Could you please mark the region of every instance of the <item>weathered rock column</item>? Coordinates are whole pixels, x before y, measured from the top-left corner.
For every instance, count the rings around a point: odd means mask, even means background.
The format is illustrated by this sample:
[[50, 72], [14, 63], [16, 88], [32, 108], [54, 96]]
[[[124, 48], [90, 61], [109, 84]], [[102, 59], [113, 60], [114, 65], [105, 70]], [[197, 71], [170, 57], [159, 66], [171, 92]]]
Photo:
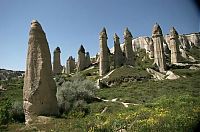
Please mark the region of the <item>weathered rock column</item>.
[[132, 35], [130, 31], [129, 31], [127, 27], [124, 32], [124, 48], [125, 52], [124, 50], [125, 54], [125, 58], [126, 60], [125, 64], [128, 65], [134, 66], [134, 56], [132, 44]]
[[117, 68], [122, 66], [124, 62], [123, 53], [121, 49], [120, 44], [119, 38], [115, 32], [114, 37], [114, 67]]
[[149, 53], [149, 57], [150, 59], [154, 58], [154, 46], [152, 38], [150, 38], [149, 43], [149, 48], [150, 52]]
[[164, 54], [163, 43], [163, 36], [162, 31], [159, 25], [156, 23], [153, 28], [152, 33], [152, 37], [154, 44], [154, 62], [158, 67], [160, 72], [164, 72], [166, 69], [166, 63]]
[[86, 62], [85, 55], [85, 50], [83, 46], [84, 45], [81, 45], [78, 52], [78, 60], [77, 67], [77, 71], [81, 71], [85, 69], [86, 64], [85, 60]]
[[178, 34], [174, 27], [170, 30], [170, 42], [171, 56], [171, 62], [172, 64], [177, 63], [180, 61], [180, 56], [179, 45]]
[[107, 44], [107, 38], [108, 40], [106, 30], [104, 27], [103, 29], [100, 33], [100, 38], [99, 36], [100, 44], [100, 55], [99, 70], [99, 75], [102, 76], [109, 72], [110, 68], [109, 59], [109, 54]]
[[35, 20], [33, 20], [31, 24], [31, 27], [29, 35], [28, 50], [27, 58], [26, 63], [26, 68], [24, 80], [23, 95], [23, 105], [25, 116], [26, 124], [33, 122], [36, 117], [40, 115], [57, 115], [58, 113], [58, 109], [56, 95], [56, 87], [52, 74], [51, 57], [46, 36], [40, 24]]
[[70, 56], [67, 61], [66, 64], [66, 74], [70, 74], [70, 73], [74, 72], [75, 66], [76, 68], [75, 63], [75, 59], [71, 56]]
[[56, 74], [60, 74], [62, 71], [62, 66], [60, 60], [60, 55], [61, 51], [59, 47], [57, 47], [54, 51], [53, 65], [53, 74], [55, 75]]
[[91, 64], [90, 56], [89, 52], [86, 52], [86, 57], [85, 55], [86, 63], [86, 67], [85, 65], [86, 68], [90, 66]]

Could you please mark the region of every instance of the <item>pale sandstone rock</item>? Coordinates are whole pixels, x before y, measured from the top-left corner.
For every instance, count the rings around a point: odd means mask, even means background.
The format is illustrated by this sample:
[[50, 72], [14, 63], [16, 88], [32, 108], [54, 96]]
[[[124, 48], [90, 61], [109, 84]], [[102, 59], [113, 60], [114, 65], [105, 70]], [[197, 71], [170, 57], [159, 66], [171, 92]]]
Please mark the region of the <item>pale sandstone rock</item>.
[[122, 51], [120, 45], [119, 38], [115, 32], [114, 37], [114, 67], [117, 68], [122, 66], [124, 62], [123, 52]]
[[100, 44], [100, 48], [99, 63], [99, 75], [102, 76], [109, 72], [110, 68], [109, 59], [109, 53], [107, 45], [107, 38], [108, 40], [106, 30], [104, 27], [103, 29], [100, 33], [100, 38], [99, 36]]
[[166, 76], [166, 79], [173, 80], [180, 78], [181, 77], [175, 74], [171, 71], [167, 71], [166, 74], [167, 78]]
[[73, 73], [76, 67], [75, 62], [75, 58], [74, 58], [71, 56], [70, 56], [67, 61], [66, 64], [66, 69], [65, 73], [68, 74], [72, 73], [72, 71]]
[[162, 31], [159, 25], [156, 23], [153, 28], [152, 33], [152, 37], [154, 44], [154, 62], [158, 67], [160, 72], [164, 72], [166, 69], [166, 64], [164, 52], [163, 45], [163, 38]]
[[85, 63], [86, 60], [85, 55], [85, 50], [83, 46], [84, 45], [81, 45], [79, 50], [78, 53], [78, 60], [77, 67], [77, 71], [81, 71], [85, 69], [86, 63], [85, 65], [86, 61]]
[[171, 62], [172, 64], [180, 62], [180, 52], [179, 47], [180, 43], [178, 37], [178, 33], [175, 29], [174, 26], [170, 31], [170, 42], [171, 56]]
[[40, 115], [57, 115], [58, 113], [58, 109], [56, 95], [56, 85], [53, 79], [52, 73], [51, 58], [50, 52], [47, 41], [46, 36], [40, 24], [35, 20], [31, 22], [31, 27], [29, 35], [28, 50], [26, 65], [25, 77], [24, 77], [23, 98], [23, 105], [25, 116], [26, 124], [33, 122], [36, 117]]
[[124, 35], [124, 45], [125, 59], [125, 64], [127, 65], [134, 66], [134, 62], [135, 64], [134, 59], [134, 54], [132, 46], [132, 35], [130, 31], [129, 32], [128, 28], [126, 28], [123, 35]]

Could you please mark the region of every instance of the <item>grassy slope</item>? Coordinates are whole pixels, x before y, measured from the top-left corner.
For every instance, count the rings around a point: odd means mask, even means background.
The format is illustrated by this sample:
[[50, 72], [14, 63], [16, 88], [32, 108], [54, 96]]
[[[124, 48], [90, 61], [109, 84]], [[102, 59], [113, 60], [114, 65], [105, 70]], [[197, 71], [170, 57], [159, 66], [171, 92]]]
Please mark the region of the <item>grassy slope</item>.
[[[174, 70], [177, 74], [182, 75], [186, 75], [188, 78], [183, 78], [176, 80], [152, 81], [124, 83], [124, 84], [111, 88], [106, 89], [102, 89], [97, 92], [97, 96], [107, 99], [119, 98], [121, 101], [139, 104], [135, 106], [130, 104], [128, 108], [125, 108], [122, 104], [110, 102], [98, 102], [89, 104], [88, 107], [90, 107], [90, 114], [85, 117], [54, 118], [50, 123], [46, 124], [38, 124], [31, 128], [24, 128], [23, 124], [16, 123], [12, 123], [8, 125], [8, 130], [11, 131], [35, 131], [41, 130], [64, 131], [115, 131], [124, 128], [130, 131], [147, 131], [151, 130], [156, 131], [156, 130], [167, 131], [187, 131], [192, 130], [196, 126], [199, 121], [200, 115], [200, 71], [194, 71], [183, 69], [177, 69], [179, 70]], [[7, 92], [8, 96], [15, 96], [19, 97], [20, 94], [13, 94], [13, 92]], [[100, 114], [106, 106], [107, 110], [102, 114]], [[17, 90], [20, 93], [21, 89]]]

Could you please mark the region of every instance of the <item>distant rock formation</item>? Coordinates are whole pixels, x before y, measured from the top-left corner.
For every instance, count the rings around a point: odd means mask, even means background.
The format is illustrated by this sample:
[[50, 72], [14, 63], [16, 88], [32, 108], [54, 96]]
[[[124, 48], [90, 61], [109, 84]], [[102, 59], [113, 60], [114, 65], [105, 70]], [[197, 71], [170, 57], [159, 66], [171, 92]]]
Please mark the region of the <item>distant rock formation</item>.
[[109, 50], [107, 46], [107, 38], [108, 40], [106, 30], [104, 27], [103, 29], [100, 33], [100, 38], [99, 36], [100, 44], [100, 52], [99, 59], [100, 57], [99, 64], [99, 75], [102, 76], [109, 72], [110, 68], [109, 55]]
[[23, 78], [24, 76], [24, 71], [17, 71], [2, 69], [0, 69], [0, 81], [3, 80], [3, 81], [13, 79]]
[[179, 48], [180, 42], [178, 38], [178, 33], [175, 29], [174, 26], [170, 31], [170, 42], [171, 56], [171, 64], [172, 64], [180, 62], [180, 52]]
[[130, 31], [129, 31], [127, 27], [124, 32], [124, 46], [125, 60], [126, 61], [125, 64], [127, 65], [134, 66], [134, 56], [132, 44], [132, 35]]
[[124, 63], [124, 59], [122, 50], [121, 50], [119, 38], [115, 32], [114, 37], [114, 67], [116, 68], [121, 67]]
[[159, 25], [156, 23], [153, 28], [152, 33], [152, 37], [154, 44], [154, 62], [158, 67], [160, 72], [162, 72], [166, 71], [166, 64], [164, 52], [163, 43], [163, 36], [162, 31]]
[[59, 47], [57, 47], [54, 51], [53, 65], [53, 73], [54, 75], [59, 74], [61, 73], [63, 68], [60, 61], [60, 55], [61, 51]]
[[64, 73], [69, 74], [73, 72], [74, 72], [74, 71], [76, 67], [75, 62], [75, 58], [74, 58], [71, 56], [70, 56], [67, 61], [66, 64], [66, 72]]
[[86, 60], [85, 64], [85, 68], [88, 68], [91, 64], [90, 56], [89, 52], [86, 52], [85, 60], [86, 58], [85, 62]]
[[58, 109], [56, 95], [56, 85], [53, 79], [52, 73], [51, 58], [50, 52], [47, 41], [46, 36], [40, 24], [35, 20], [33, 20], [31, 24], [31, 27], [29, 35], [28, 50], [26, 65], [25, 78], [24, 78], [23, 99], [23, 105], [25, 116], [26, 124], [28, 124], [34, 121], [37, 116], [42, 115], [57, 115], [58, 113]]
[[81, 71], [85, 69], [86, 63], [85, 65], [86, 61], [85, 63], [86, 60], [85, 55], [85, 50], [83, 46], [84, 45], [81, 45], [78, 52], [78, 58], [77, 67], [77, 71]]

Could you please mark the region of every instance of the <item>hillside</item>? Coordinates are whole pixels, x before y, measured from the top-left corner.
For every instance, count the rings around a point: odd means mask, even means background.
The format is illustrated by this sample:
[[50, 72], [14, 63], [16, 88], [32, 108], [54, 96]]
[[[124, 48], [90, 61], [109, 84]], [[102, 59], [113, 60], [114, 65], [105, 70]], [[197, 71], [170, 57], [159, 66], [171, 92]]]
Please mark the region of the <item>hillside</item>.
[[[159, 130], [164, 131], [190, 131], [195, 130], [199, 122], [200, 110], [200, 94], [199, 89], [200, 79], [199, 81], [200, 74], [200, 70], [174, 69], [173, 71], [177, 74], [186, 77], [175, 80], [163, 80], [161, 81], [145, 80], [125, 82], [115, 85], [109, 88], [97, 89], [94, 94], [96, 98], [97, 96], [103, 100], [95, 100], [88, 102], [83, 97], [75, 107], [68, 112], [63, 114], [61, 117], [55, 117], [47, 118], [41, 117], [41, 121], [29, 127], [25, 127], [23, 118], [14, 118], [14, 115], [18, 115], [18, 117], [23, 117], [22, 111], [22, 89], [23, 83], [22, 79], [0, 82], [8, 89], [5, 91], [1, 91], [1, 119], [4, 116], [2, 112], [5, 112], [5, 99], [12, 104], [18, 104], [14, 111], [9, 108], [12, 106], [6, 106], [11, 119], [9, 125], [1, 125], [1, 130], [12, 131], [85, 131], [118, 131], [122, 130], [131, 131], [155, 131]], [[62, 75], [57, 77], [57, 86], [64, 84], [65, 81], [74, 81], [72, 80], [78, 76], [73, 77]], [[84, 81], [84, 76], [91, 80], [95, 77], [95, 68], [89, 70], [83, 71], [81, 77]], [[132, 69], [136, 72], [132, 75], [136, 77], [147, 75], [148, 74], [138, 74], [142, 71]], [[113, 74], [113, 79], [116, 79], [116, 73]]]

